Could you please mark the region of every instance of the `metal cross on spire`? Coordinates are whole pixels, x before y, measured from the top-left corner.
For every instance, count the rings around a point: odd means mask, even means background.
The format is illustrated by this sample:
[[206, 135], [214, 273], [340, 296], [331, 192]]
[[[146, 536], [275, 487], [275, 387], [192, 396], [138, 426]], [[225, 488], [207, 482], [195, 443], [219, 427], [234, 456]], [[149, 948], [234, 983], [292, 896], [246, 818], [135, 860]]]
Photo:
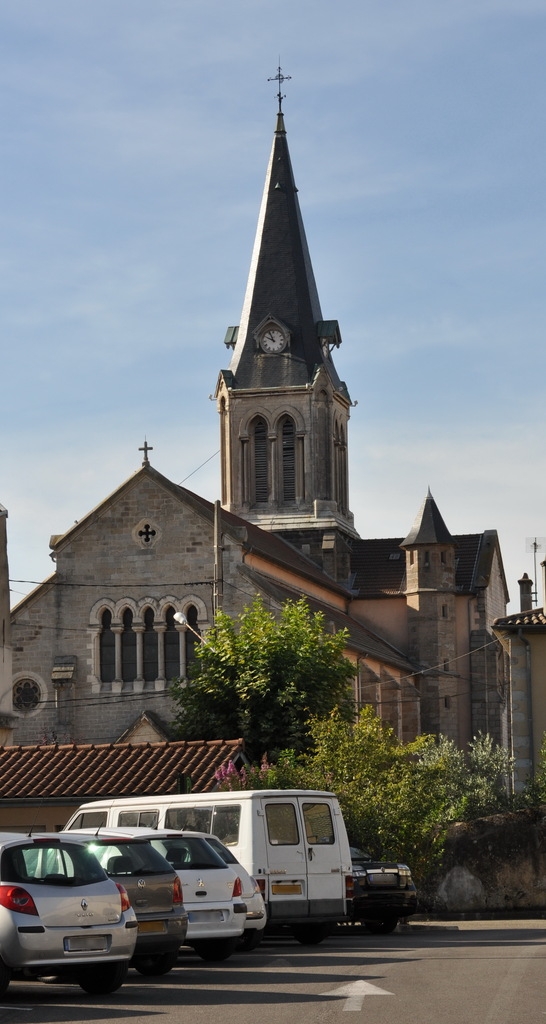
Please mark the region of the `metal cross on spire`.
[[285, 97], [282, 93], [281, 89], [283, 81], [292, 79], [290, 75], [283, 75], [282, 70], [280, 64], [280, 57], [279, 59], [279, 65], [277, 69], [277, 73], [275, 76], [268, 78], [268, 81], [277, 81], [279, 84], [279, 90], [277, 94], [278, 101], [279, 105], [278, 113], [282, 115], [282, 101]]

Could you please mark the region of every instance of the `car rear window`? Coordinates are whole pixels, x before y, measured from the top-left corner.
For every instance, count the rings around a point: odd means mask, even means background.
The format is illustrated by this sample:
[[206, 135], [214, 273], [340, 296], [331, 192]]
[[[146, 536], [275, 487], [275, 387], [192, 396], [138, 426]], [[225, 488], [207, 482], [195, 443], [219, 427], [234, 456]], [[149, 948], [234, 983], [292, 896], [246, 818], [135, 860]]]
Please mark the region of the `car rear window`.
[[238, 865], [239, 863], [237, 859], [230, 850], [219, 841], [216, 837], [210, 836], [206, 840], [218, 854], [226, 864], [234, 864]]
[[225, 869], [225, 862], [206, 840], [198, 837], [188, 837], [176, 838], [151, 839], [152, 846], [167, 859], [175, 870], [182, 870], [187, 868], [204, 869]]
[[30, 843], [9, 847], [3, 851], [0, 866], [1, 881], [25, 884], [61, 885], [67, 886], [92, 884], [104, 880], [106, 876], [104, 871], [91, 851], [82, 845], [56, 842], [49, 844], [41, 842], [37, 843], [28, 841]]
[[154, 874], [164, 874], [172, 871], [172, 867], [166, 862], [164, 857], [147, 841], [121, 841], [113, 839], [109, 840], [93, 838], [87, 846], [97, 858], [107, 874], [117, 876], [128, 876]]

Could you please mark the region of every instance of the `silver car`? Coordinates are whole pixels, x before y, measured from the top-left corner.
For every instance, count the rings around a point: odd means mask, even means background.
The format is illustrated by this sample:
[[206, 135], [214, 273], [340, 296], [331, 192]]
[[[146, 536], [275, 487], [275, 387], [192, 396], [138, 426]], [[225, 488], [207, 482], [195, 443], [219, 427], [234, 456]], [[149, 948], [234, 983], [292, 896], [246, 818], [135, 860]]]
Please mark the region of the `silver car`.
[[23, 836], [12, 833], [0, 833], [0, 994], [4, 993], [12, 979], [36, 979], [53, 976], [79, 984], [85, 991], [94, 994], [108, 994], [119, 988], [125, 979], [137, 939], [137, 921], [126, 890], [109, 878], [94, 855], [80, 844], [56, 835]]
[[131, 829], [105, 829], [58, 833], [85, 845], [96, 857], [108, 875], [126, 889], [137, 917], [138, 929], [136, 944], [131, 966], [144, 975], [164, 975], [176, 965], [179, 949], [184, 943], [188, 926], [188, 915], [184, 906], [182, 887], [177, 872], [151, 844], [147, 838], [134, 836]]

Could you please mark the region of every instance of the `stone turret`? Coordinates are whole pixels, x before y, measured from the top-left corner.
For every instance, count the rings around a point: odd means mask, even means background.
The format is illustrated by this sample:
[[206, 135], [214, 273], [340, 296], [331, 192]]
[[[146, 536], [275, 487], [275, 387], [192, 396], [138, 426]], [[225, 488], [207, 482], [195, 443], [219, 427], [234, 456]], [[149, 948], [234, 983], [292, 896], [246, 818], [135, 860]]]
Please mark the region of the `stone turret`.
[[408, 653], [413, 660], [423, 666], [421, 713], [423, 731], [443, 734], [456, 740], [456, 716], [454, 705], [457, 701], [456, 662], [455, 565], [455, 543], [429, 490], [409, 533], [401, 545], [406, 554], [406, 596], [408, 612]]

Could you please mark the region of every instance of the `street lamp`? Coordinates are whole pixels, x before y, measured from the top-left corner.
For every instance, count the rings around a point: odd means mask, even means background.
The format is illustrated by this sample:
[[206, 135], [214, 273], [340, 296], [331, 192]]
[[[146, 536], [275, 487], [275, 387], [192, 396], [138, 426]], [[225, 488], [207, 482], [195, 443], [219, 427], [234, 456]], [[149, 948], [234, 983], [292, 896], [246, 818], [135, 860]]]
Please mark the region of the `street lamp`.
[[199, 640], [202, 644], [204, 642], [203, 638], [189, 623], [187, 618], [185, 614], [181, 612], [176, 612], [173, 617], [174, 621], [185, 628], [191, 631]]

